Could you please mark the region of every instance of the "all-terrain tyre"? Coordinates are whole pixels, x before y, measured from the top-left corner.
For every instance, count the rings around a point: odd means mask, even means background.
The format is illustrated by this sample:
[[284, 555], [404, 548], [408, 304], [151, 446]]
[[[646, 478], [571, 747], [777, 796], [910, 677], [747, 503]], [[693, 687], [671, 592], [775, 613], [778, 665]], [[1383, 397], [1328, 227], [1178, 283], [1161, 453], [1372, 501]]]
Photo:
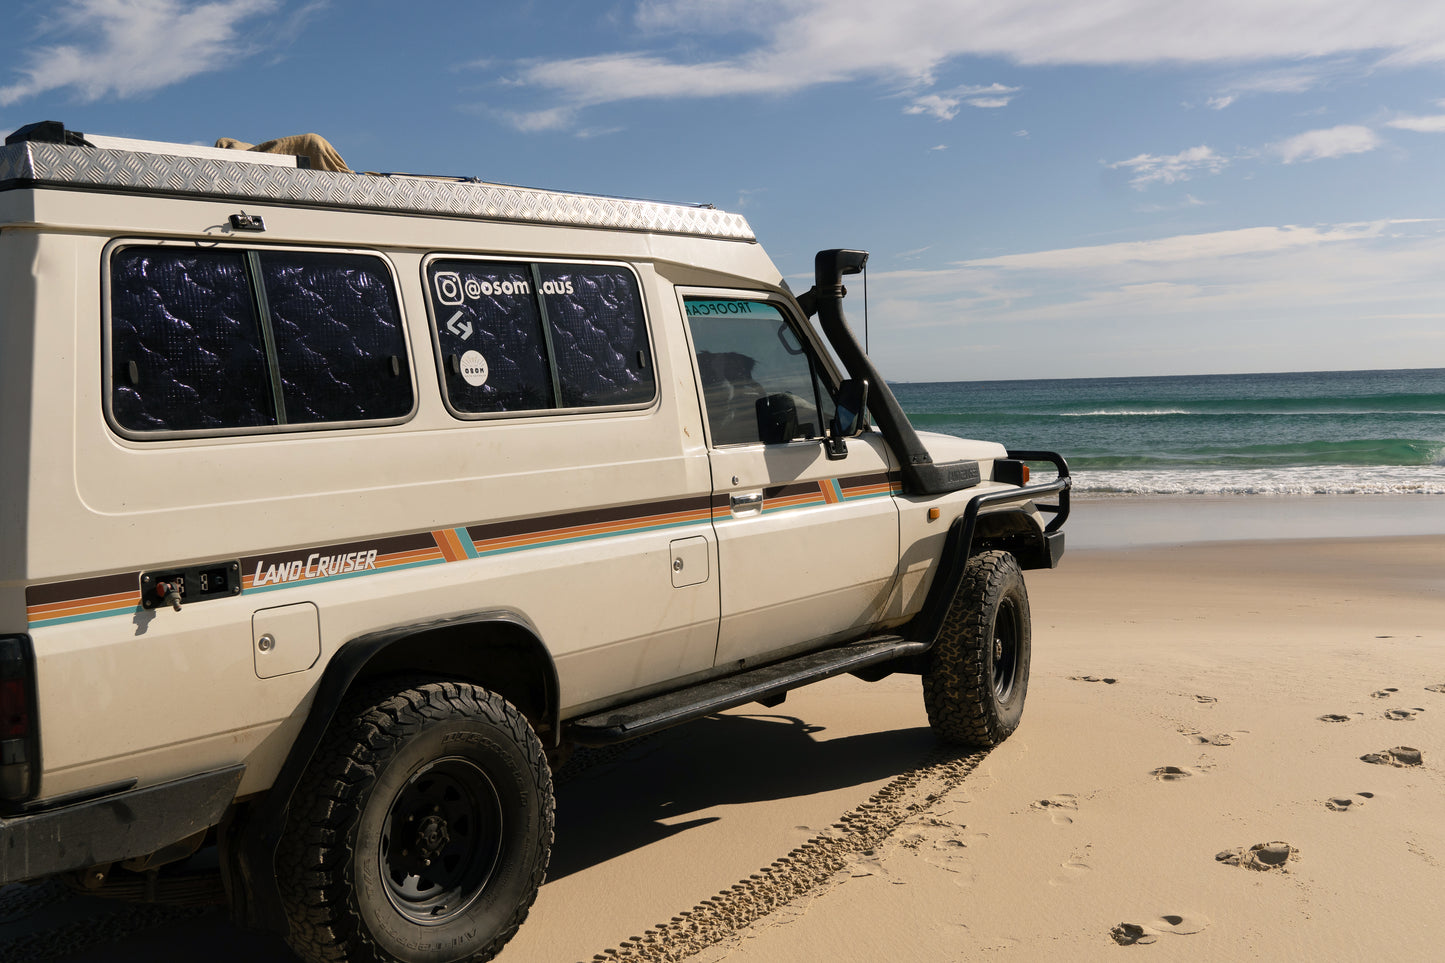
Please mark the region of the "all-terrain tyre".
[[1031, 627], [1028, 600], [1022, 572], [1013, 556], [1001, 550], [977, 554], [968, 561], [933, 647], [929, 650], [923, 678], [924, 701], [930, 725], [943, 742], [988, 748], [1002, 742], [1017, 728], [1022, 716], [1029, 678], [1031, 646]]
[[443, 681], [400, 688], [401, 682], [371, 687], [344, 703], [296, 791], [278, 852], [277, 871], [290, 925], [288, 941], [295, 952], [311, 963], [449, 963], [492, 959], [525, 919], [545, 874], [553, 835], [552, 779], [540, 742], [521, 713], [500, 696], [472, 685]]

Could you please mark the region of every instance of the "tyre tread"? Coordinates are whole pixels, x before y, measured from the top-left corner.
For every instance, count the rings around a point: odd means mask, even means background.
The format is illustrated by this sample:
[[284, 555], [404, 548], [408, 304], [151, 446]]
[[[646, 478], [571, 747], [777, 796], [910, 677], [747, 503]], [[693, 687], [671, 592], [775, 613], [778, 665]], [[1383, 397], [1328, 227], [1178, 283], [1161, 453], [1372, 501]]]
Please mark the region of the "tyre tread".
[[469, 684], [450, 682], [401, 682], [394, 680], [361, 687], [343, 703], [297, 788], [277, 857], [278, 881], [289, 919], [288, 944], [308, 963], [390, 963], [395, 959], [374, 941], [349, 904], [355, 833], [366, 794], [388, 756], [429, 724], [462, 716], [484, 720], [510, 733], [526, 760], [525, 772], [532, 778], [530, 789], [544, 805], [541, 857], [535, 861], [529, 885], [530, 893], [489, 943], [467, 959], [478, 961], [491, 959], [520, 927], [545, 876], [553, 834], [553, 798], [551, 777], [543, 748], [524, 716], [500, 695]]
[[[1016, 580], [1022, 593], [1022, 574], [1014, 557], [1005, 551], [987, 551], [969, 558], [930, 653], [923, 677], [925, 708], [931, 726], [942, 741], [963, 746], [992, 747], [1007, 738], [1016, 726], [1001, 716], [993, 696], [987, 647], [991, 642], [991, 604]], [[1028, 664], [1025, 658], [1019, 668], [1020, 700], [1026, 692]], [[1027, 599], [1023, 596], [1023, 622], [1027, 632]]]

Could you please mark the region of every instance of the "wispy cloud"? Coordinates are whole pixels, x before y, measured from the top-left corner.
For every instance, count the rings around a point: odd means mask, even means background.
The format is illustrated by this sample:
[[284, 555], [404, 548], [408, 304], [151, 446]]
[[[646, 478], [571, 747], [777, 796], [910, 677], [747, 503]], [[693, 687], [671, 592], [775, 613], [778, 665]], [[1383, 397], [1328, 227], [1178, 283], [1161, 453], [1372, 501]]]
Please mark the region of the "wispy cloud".
[[987, 86], [965, 86], [941, 93], [932, 93], [916, 97], [904, 111], [908, 114], [929, 114], [942, 121], [953, 120], [963, 104], [978, 108], [993, 109], [1006, 107], [1020, 88], [995, 83]]
[[1394, 128], [1423, 133], [1445, 133], [1445, 115], [1428, 115], [1424, 116], [1402, 116], [1388, 122], [1386, 126]]
[[[1445, 233], [1440, 222], [1386, 220], [1314, 226], [1271, 226], [972, 259], [934, 270], [911, 268], [870, 273], [870, 298], [875, 319], [875, 361], [898, 368], [910, 363], [918, 378], [1067, 376], [1082, 357], [1123, 373], [1157, 373], [1168, 370], [1240, 370], [1242, 356], [1253, 370], [1285, 370], [1298, 363], [1300, 342], [1309, 341], [1322, 364], [1408, 366], [1411, 346], [1419, 344], [1415, 329], [1440, 322], [1438, 264], [1445, 255]], [[1016, 339], [999, 332], [1026, 324], [1052, 349], [1018, 366]], [[1266, 353], [1260, 339], [1266, 332], [1279, 346]], [[1360, 317], [1382, 319], [1362, 332]]]
[[994, 267], [1012, 270], [1091, 271], [1128, 265], [1160, 265], [1277, 253], [1284, 250], [1379, 237], [1392, 225], [1406, 222], [1379, 221], [1317, 227], [1284, 226], [1250, 228], [1149, 240], [1080, 247], [969, 260], [959, 265], [968, 268]]
[[1357, 125], [1341, 125], [1336, 127], [1305, 132], [1270, 145], [1270, 150], [1281, 158], [1285, 164], [1326, 159], [1372, 151], [1381, 145], [1380, 137], [1370, 128]]
[[1216, 174], [1229, 164], [1229, 159], [1218, 154], [1208, 146], [1200, 145], [1173, 155], [1141, 154], [1129, 159], [1108, 164], [1109, 169], [1121, 169], [1131, 172], [1130, 183], [1137, 189], [1145, 189], [1148, 185], [1157, 183], [1170, 184], [1187, 180], [1198, 174]]
[[[1412, 0], [1378, 0], [1370, 5], [1340, 5], [1326, 17], [1312, 4], [1229, 0], [1207, 6], [1140, 0], [1081, 5], [1058, 0], [1018, 0], [1009, 4], [939, 3], [929, 0], [894, 0], [886, 5], [860, 0], [646, 0], [633, 7], [632, 20], [645, 50], [522, 64], [516, 78], [555, 103], [577, 108], [632, 99], [784, 94], [823, 84], [870, 79], [910, 93], [910, 111], [949, 120], [966, 104], [987, 109], [1003, 106], [1015, 91], [965, 93], [934, 89], [941, 68], [964, 56], [995, 58], [1023, 65], [1244, 64], [1288, 60], [1310, 63], [1240, 78], [1210, 101], [1219, 110], [1247, 92], [1308, 90], [1335, 66], [1361, 58], [1401, 64], [1445, 61], [1445, 8]], [[660, 51], [677, 38], [713, 37], [721, 33], [745, 39], [736, 55], [699, 61]]]
[[1301, 94], [1318, 88], [1343, 74], [1358, 72], [1364, 68], [1354, 60], [1345, 58], [1333, 58], [1327, 61], [1293, 65], [1237, 75], [1222, 85], [1220, 93], [1206, 101], [1208, 108], [1223, 111], [1244, 97], [1261, 94]]
[[[241, 24], [277, 9], [277, 0], [219, 0], [195, 5], [178, 0], [69, 0], [55, 9], [40, 36], [55, 36], [55, 42], [32, 48], [17, 72], [21, 79], [0, 88], [0, 106], [7, 106], [48, 91], [72, 89], [82, 101], [143, 95], [200, 74], [234, 64], [237, 50], [251, 50], [259, 45], [242, 34]], [[7, 15], [8, 28], [15, 29], [13, 12]], [[298, 14], [300, 18], [313, 7], [309, 5]]]
[[1140, 213], [1159, 213], [1183, 210], [1193, 208], [1208, 206], [1209, 202], [1202, 200], [1191, 194], [1186, 193], [1183, 199], [1175, 203], [1161, 204], [1149, 204], [1134, 208]]

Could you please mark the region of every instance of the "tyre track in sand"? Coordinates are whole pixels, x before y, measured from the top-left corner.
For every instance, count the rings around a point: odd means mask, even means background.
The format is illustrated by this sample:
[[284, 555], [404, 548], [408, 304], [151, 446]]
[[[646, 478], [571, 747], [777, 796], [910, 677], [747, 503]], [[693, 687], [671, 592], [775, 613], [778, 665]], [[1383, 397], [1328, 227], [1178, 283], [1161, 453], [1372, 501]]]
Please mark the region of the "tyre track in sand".
[[640, 934], [592, 956], [592, 963], [668, 963], [685, 959], [731, 937], [749, 925], [824, 886], [856, 856], [869, 854], [909, 818], [926, 811], [967, 777], [987, 755], [987, 751], [951, 748], [937, 749], [923, 765], [897, 777], [826, 829], [749, 877]]

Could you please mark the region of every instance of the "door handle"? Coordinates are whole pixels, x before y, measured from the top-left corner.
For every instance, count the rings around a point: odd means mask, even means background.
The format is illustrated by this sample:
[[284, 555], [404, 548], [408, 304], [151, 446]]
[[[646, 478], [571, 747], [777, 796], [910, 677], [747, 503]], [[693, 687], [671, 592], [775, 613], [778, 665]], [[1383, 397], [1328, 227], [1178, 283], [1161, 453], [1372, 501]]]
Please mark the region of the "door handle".
[[747, 494], [733, 494], [730, 500], [732, 512], [736, 514], [762, 510], [764, 499], [763, 493], [759, 492]]

